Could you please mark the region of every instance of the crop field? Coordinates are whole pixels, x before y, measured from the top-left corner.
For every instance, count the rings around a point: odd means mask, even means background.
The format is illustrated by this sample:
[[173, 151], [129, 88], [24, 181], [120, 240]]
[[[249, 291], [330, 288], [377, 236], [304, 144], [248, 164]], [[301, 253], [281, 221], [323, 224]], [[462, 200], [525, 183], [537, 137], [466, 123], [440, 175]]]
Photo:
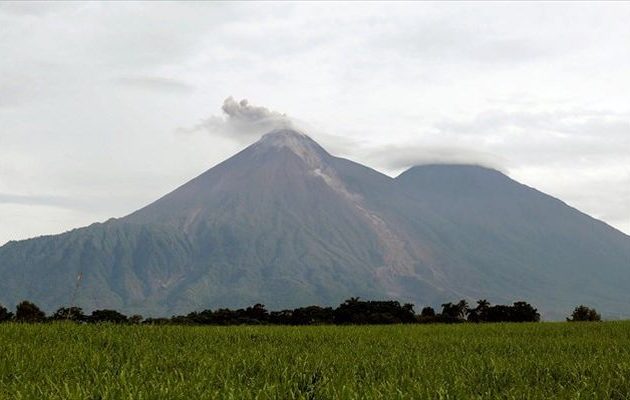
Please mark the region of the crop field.
[[39, 324], [34, 325], [7, 323], [0, 325], [0, 399], [360, 399], [380, 398], [389, 399], [535, 398], [630, 399], [630, 322], [601, 323], [475, 324], [447, 325], [345, 326], [278, 327], [274, 326], [239, 326], [227, 327], [76, 325], [69, 323]]

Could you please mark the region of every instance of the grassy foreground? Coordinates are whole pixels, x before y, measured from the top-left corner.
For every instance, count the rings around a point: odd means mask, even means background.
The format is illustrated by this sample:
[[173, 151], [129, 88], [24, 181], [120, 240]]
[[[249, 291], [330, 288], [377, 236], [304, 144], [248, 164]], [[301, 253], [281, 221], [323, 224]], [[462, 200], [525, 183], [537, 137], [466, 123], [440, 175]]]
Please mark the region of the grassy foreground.
[[213, 327], [78, 325], [63, 323], [34, 325], [0, 324], [0, 399], [333, 399], [404, 398], [417, 399], [503, 398], [518, 399], [581, 398], [630, 399], [630, 322], [608, 322], [604, 323], [550, 323], [528, 324], [288, 327]]

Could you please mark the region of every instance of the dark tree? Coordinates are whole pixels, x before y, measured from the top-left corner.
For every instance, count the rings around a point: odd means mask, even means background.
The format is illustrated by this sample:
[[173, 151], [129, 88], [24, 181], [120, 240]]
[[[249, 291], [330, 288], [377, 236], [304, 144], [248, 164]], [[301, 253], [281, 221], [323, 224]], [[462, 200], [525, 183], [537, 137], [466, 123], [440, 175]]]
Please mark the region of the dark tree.
[[521, 301], [519, 302], [515, 302], [512, 307], [512, 311], [511, 322], [540, 322], [540, 315], [537, 310], [537, 309], [532, 306], [526, 302]]
[[488, 321], [488, 315], [490, 307], [490, 302], [484, 299], [477, 301], [477, 307], [469, 310], [467, 320], [470, 322], [475, 322], [475, 323]]
[[17, 305], [16, 310], [15, 320], [19, 322], [28, 322], [26, 323], [42, 322], [45, 320], [46, 316], [44, 312], [36, 305], [28, 301], [23, 301]]
[[540, 319], [540, 315], [536, 308], [525, 302], [515, 302], [512, 306], [504, 305], [497, 305], [491, 306], [487, 300], [478, 300], [476, 308], [469, 310], [467, 318], [469, 322], [538, 322]]
[[143, 320], [143, 318], [142, 316], [138, 314], [135, 314], [128, 318], [130, 319], [128, 320], [130, 324], [141, 324]]
[[397, 301], [361, 301], [357, 298], [351, 298], [337, 307], [334, 311], [334, 323], [343, 324], [381, 324], [410, 323], [415, 322], [415, 315], [413, 309], [413, 305], [409, 304], [402, 305]]
[[421, 312], [420, 316], [423, 317], [428, 318], [435, 317], [436, 314], [434, 309], [431, 307], [424, 307], [421, 311]]
[[241, 318], [243, 318], [249, 322], [260, 323], [267, 322], [269, 316], [268, 312], [263, 304], [258, 303], [252, 307], [248, 307], [242, 314]]
[[6, 308], [0, 304], [0, 323], [4, 322], [9, 321], [13, 318], [13, 313], [9, 312], [7, 308]]
[[587, 321], [592, 322], [601, 321], [601, 316], [594, 308], [590, 308], [581, 304], [580, 306], [576, 307], [572, 313], [570, 318], [567, 318], [567, 321], [572, 322], [583, 321]]
[[276, 317], [289, 317], [289, 324], [296, 325], [302, 325], [325, 324], [333, 323], [334, 317], [334, 310], [330, 307], [309, 306], [307, 307], [299, 308], [292, 310], [286, 310]]
[[236, 314], [233, 310], [227, 309], [218, 309], [212, 314], [213, 318], [213, 323], [221, 325], [227, 325], [236, 323], [237, 318]]
[[419, 323], [433, 323], [438, 322], [439, 317], [436, 314], [435, 310], [431, 307], [424, 307], [421, 311], [419, 315], [416, 316], [416, 322]]
[[70, 307], [66, 308], [64, 307], [58, 309], [51, 317], [52, 320], [67, 320], [77, 322], [85, 322], [87, 318], [83, 312], [82, 308], [78, 307]]
[[449, 303], [442, 304], [442, 311], [441, 315], [443, 322], [460, 322], [464, 321], [469, 309], [468, 304], [466, 300], [460, 300], [457, 304]]
[[116, 323], [124, 323], [128, 322], [128, 318], [124, 315], [115, 310], [103, 309], [105, 310], [97, 310], [93, 311], [88, 319], [88, 322], [95, 323], [101, 323], [105, 322]]
[[[277, 325], [308, 325], [309, 323], [307, 317], [300, 318], [295, 316], [299, 309], [291, 310], [285, 309], [287, 310], [275, 311], [271, 311], [269, 314], [269, 323]], [[305, 322], [301, 324], [300, 320], [304, 320]]]
[[184, 316], [177, 316], [172, 318], [173, 322], [180, 324], [200, 324], [202, 325], [213, 324], [217, 322], [214, 313], [209, 309], [198, 312], [192, 312]]

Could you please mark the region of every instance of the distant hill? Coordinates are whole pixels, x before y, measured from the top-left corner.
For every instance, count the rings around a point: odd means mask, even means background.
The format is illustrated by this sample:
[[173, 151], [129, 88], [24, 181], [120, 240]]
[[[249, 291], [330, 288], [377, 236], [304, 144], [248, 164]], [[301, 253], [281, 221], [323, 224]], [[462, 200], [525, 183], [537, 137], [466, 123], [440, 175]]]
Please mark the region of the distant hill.
[[239, 307], [261, 302], [273, 309], [313, 304], [334, 305], [354, 295], [369, 299], [392, 299], [435, 306], [449, 300], [486, 298], [493, 302], [529, 301], [540, 308], [545, 318], [560, 318], [581, 302], [613, 316], [630, 316], [630, 237], [552, 197], [514, 181], [495, 170], [465, 165], [431, 165], [414, 167], [394, 179], [362, 165], [330, 155], [308, 136], [292, 130], [278, 130], [151, 204], [127, 216], [61, 234], [9, 243], [0, 248], [0, 303], [10, 305], [27, 298], [49, 310], [72, 302], [87, 309], [114, 308], [129, 313], [164, 315], [204, 308]]

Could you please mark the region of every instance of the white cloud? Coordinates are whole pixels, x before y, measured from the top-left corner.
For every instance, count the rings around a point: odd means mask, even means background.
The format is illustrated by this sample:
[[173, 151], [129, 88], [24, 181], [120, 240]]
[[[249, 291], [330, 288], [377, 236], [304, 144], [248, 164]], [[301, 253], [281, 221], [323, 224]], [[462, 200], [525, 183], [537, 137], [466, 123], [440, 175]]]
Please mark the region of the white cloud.
[[188, 94], [194, 90], [194, 86], [182, 81], [176, 79], [154, 76], [123, 76], [114, 80], [114, 82], [120, 85], [151, 91], [157, 91], [169, 93]]

